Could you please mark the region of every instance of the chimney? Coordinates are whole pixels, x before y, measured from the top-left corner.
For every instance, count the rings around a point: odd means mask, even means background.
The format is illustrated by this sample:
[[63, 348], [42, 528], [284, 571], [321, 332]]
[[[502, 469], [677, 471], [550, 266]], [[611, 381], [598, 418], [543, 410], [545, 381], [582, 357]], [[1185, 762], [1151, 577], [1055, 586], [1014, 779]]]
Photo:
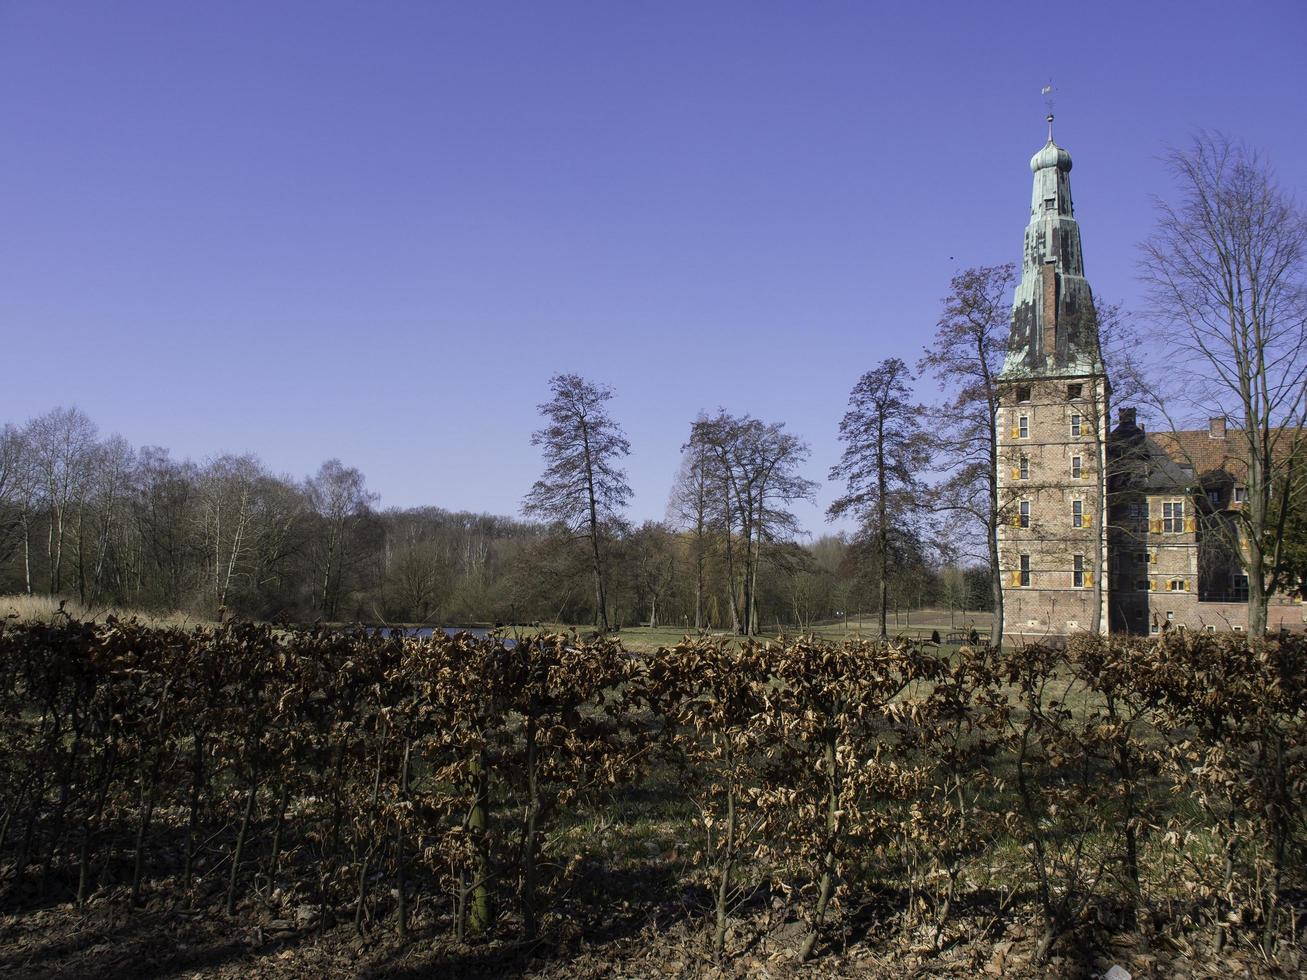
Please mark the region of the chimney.
[[1223, 415], [1222, 417], [1214, 417], [1209, 419], [1209, 437], [1213, 439], [1224, 440], [1226, 437], [1226, 419]]
[[1051, 259], [1042, 268], [1042, 283], [1043, 299], [1042, 303], [1043, 329], [1042, 348], [1048, 364], [1054, 363], [1057, 352], [1056, 347], [1058, 312], [1058, 304], [1056, 268]]
[[1136, 409], [1132, 407], [1130, 408], [1123, 408], [1119, 409], [1118, 425], [1132, 427], [1136, 425]]

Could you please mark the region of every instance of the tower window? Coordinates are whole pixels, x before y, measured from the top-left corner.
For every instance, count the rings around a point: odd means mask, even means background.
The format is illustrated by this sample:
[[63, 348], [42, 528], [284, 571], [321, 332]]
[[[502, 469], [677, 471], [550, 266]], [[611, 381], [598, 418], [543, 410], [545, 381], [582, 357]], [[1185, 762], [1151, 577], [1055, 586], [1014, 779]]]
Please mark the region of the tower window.
[[1173, 579], [1169, 581], [1168, 586], [1169, 591], [1178, 592], [1187, 591], [1186, 587], [1187, 583], [1181, 579]]
[[1081, 435], [1082, 419], [1080, 414], [1076, 413], [1070, 416], [1070, 433], [1073, 438], [1079, 438]]
[[1183, 502], [1169, 502], [1163, 502], [1162, 532], [1167, 533], [1183, 533]]
[[1022, 500], [1019, 504], [1018, 526], [1024, 528], [1029, 528], [1031, 525], [1031, 506], [1029, 500]]
[[1067, 400], [1075, 400], [1081, 398], [1083, 388], [1082, 384], [1076, 383], [1067, 385]]
[[1071, 462], [1071, 474], [1074, 479], [1080, 479], [1082, 476], [1082, 457], [1078, 455], [1072, 457]]
[[1028, 480], [1030, 477], [1030, 464], [1029, 457], [1023, 455], [1020, 459], [1019, 464], [1019, 480]]
[[1233, 502], [1241, 504], [1247, 502], [1247, 487], [1236, 485], [1233, 489]]
[[1072, 501], [1072, 526], [1075, 528], [1080, 528], [1084, 526], [1083, 500], [1077, 499]]
[[1019, 569], [1019, 583], [1021, 587], [1029, 587], [1031, 584], [1031, 567], [1029, 554], [1022, 554], [1018, 557], [1020, 562]]
[[1085, 575], [1084, 558], [1083, 554], [1075, 554], [1073, 557], [1073, 587], [1078, 588], [1085, 588]]
[[1019, 416], [1019, 423], [1018, 427], [1019, 433], [1019, 438], [1029, 438], [1029, 416], [1025, 415]]
[[1031, 388], [1028, 386], [1020, 386], [1015, 389], [1015, 400], [1019, 403], [1025, 403], [1031, 401]]

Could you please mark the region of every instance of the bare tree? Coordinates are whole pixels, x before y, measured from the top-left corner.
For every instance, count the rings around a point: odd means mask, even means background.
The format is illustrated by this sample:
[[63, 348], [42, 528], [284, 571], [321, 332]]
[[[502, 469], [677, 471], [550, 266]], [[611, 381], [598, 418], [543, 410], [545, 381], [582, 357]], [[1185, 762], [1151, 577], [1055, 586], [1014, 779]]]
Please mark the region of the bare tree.
[[196, 545], [191, 533], [192, 515], [196, 507], [198, 475], [195, 465], [191, 461], [179, 462], [171, 459], [167, 450], [159, 447], [143, 447], [138, 454], [136, 482], [138, 490], [132, 506], [136, 534], [139, 538], [149, 593], [163, 608], [178, 609], [190, 587], [190, 579]]
[[648, 520], [630, 534], [627, 544], [636, 600], [641, 607], [648, 609], [648, 627], [658, 627], [660, 609], [675, 580], [675, 553], [673, 536], [666, 525]]
[[[949, 397], [943, 406], [930, 412], [934, 423], [933, 451], [936, 465], [947, 474], [931, 495], [933, 509], [961, 520], [948, 522], [949, 545], [969, 556], [987, 562], [991, 572], [992, 646], [1001, 646], [1003, 626], [1003, 593], [999, 563], [998, 532], [1003, 507], [998, 486], [999, 451], [997, 438], [1000, 397], [998, 380], [1007, 345], [1015, 267], [1010, 264], [966, 269], [953, 277], [932, 347], [926, 349], [918, 369], [930, 373]], [[981, 550], [967, 546], [984, 539]]]
[[1158, 202], [1158, 230], [1143, 246], [1143, 277], [1151, 289], [1154, 316], [1164, 327], [1174, 363], [1202, 381], [1193, 388], [1193, 403], [1206, 409], [1208, 416], [1231, 414], [1242, 423], [1238, 432], [1247, 466], [1247, 501], [1237, 516], [1249, 586], [1248, 623], [1252, 636], [1265, 632], [1268, 598], [1283, 585], [1281, 546], [1291, 490], [1298, 481], [1275, 477], [1276, 466], [1296, 458], [1302, 441], [1307, 381], [1307, 287], [1303, 278], [1307, 252], [1307, 219], [1277, 184], [1268, 165], [1256, 153], [1220, 135], [1199, 134], [1187, 150], [1173, 150], [1167, 159], [1180, 185], [1180, 203]]
[[609, 630], [604, 540], [606, 527], [616, 520], [633, 495], [624, 471], [616, 466], [617, 460], [630, 454], [630, 445], [620, 426], [608, 415], [606, 403], [614, 395], [610, 388], [585, 381], [581, 376], [568, 374], [551, 377], [552, 400], [537, 406], [547, 424], [532, 435], [532, 445], [541, 447], [546, 471], [530, 490], [523, 504], [523, 513], [558, 523], [588, 541], [594, 582], [596, 628]]
[[903, 360], [891, 357], [861, 377], [850, 394], [849, 407], [840, 424], [840, 439], [845, 445], [840, 461], [830, 471], [831, 480], [842, 479], [846, 485], [846, 492], [827, 508], [830, 520], [850, 513], [860, 522], [862, 535], [870, 542], [879, 580], [879, 633], [882, 640], [888, 638], [887, 617], [890, 558], [898, 543], [914, 538], [923, 505], [921, 475], [930, 463], [928, 441], [921, 424], [923, 409], [912, 401], [912, 374]]
[[30, 481], [27, 474], [28, 456], [23, 432], [11, 424], [5, 424], [0, 430], [0, 563], [7, 561], [16, 549], [26, 523], [26, 514], [30, 489]]
[[715, 538], [721, 533], [713, 508], [715, 497], [714, 487], [722, 482], [714, 473], [714, 457], [702, 442], [691, 442], [682, 448], [681, 464], [673, 486], [668, 506], [669, 521], [688, 535], [689, 558], [695, 570], [694, 628], [697, 632], [704, 629], [706, 568]]
[[718, 484], [718, 513], [721, 517], [733, 623], [737, 631], [745, 635], [756, 635], [759, 629], [757, 610], [758, 572], [763, 560], [763, 549], [791, 540], [799, 531], [798, 521], [787, 507], [798, 499], [812, 499], [817, 483], [800, 476], [798, 469], [809, 456], [809, 447], [801, 439], [784, 431], [784, 423], [764, 423], [749, 416], [735, 417], [721, 411], [715, 418], [700, 418], [693, 424], [689, 446], [706, 448], [713, 465], [712, 472]]
[[[113, 563], [111, 554], [115, 541], [119, 540], [127, 522], [126, 513], [130, 497], [134, 494], [137, 468], [136, 452], [121, 435], [113, 435], [96, 448], [89, 498], [90, 521], [78, 517], [78, 568], [79, 598], [94, 608], [102, 596], [105, 577], [113, 571], [122, 572], [121, 563]], [[93, 539], [87, 540], [88, 531]]]
[[318, 576], [318, 606], [324, 618], [333, 619], [338, 615], [344, 574], [353, 561], [351, 547], [353, 534], [377, 497], [366, 489], [364, 476], [358, 469], [344, 466], [337, 458], [324, 463], [315, 477], [307, 481], [306, 490], [311, 509], [318, 516], [320, 528], [315, 547]]
[[64, 586], [62, 577], [67, 526], [70, 511], [88, 490], [97, 435], [96, 427], [86, 415], [76, 408], [57, 408], [30, 421], [25, 431], [41, 505], [48, 512], [47, 553], [50, 594], [58, 594]]
[[224, 455], [210, 461], [202, 473], [199, 484], [201, 535], [207, 560], [210, 592], [214, 609], [225, 609], [234, 579], [247, 568], [253, 543], [252, 525], [254, 516], [256, 485], [264, 473], [256, 457], [247, 454], [242, 456]]

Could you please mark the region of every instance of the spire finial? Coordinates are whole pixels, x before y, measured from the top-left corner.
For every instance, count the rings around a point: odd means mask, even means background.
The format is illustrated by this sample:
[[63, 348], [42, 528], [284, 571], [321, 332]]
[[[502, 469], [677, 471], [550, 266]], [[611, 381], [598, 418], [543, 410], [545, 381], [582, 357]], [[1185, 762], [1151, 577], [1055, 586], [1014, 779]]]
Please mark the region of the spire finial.
[[1048, 139], [1049, 143], [1053, 142], [1054, 101], [1053, 94], [1053, 86], [1051, 77], [1049, 81], [1042, 89], [1042, 93], [1045, 97], [1045, 102], [1047, 109], [1047, 115], [1046, 119], [1049, 128]]

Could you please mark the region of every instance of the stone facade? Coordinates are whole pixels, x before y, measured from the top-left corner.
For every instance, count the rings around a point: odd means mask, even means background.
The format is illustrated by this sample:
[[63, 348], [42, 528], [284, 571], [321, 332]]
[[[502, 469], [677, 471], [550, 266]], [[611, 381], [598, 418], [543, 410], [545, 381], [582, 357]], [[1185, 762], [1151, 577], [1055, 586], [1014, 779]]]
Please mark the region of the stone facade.
[[1107, 583], [1111, 572], [1102, 529], [1106, 497], [1105, 431], [1108, 393], [1105, 377], [1098, 375], [1004, 384], [1001, 395], [999, 443], [999, 496], [1005, 518], [999, 526], [1000, 561], [1005, 589], [1005, 632], [1034, 636], [1078, 630], [1105, 630], [1107, 622]]

